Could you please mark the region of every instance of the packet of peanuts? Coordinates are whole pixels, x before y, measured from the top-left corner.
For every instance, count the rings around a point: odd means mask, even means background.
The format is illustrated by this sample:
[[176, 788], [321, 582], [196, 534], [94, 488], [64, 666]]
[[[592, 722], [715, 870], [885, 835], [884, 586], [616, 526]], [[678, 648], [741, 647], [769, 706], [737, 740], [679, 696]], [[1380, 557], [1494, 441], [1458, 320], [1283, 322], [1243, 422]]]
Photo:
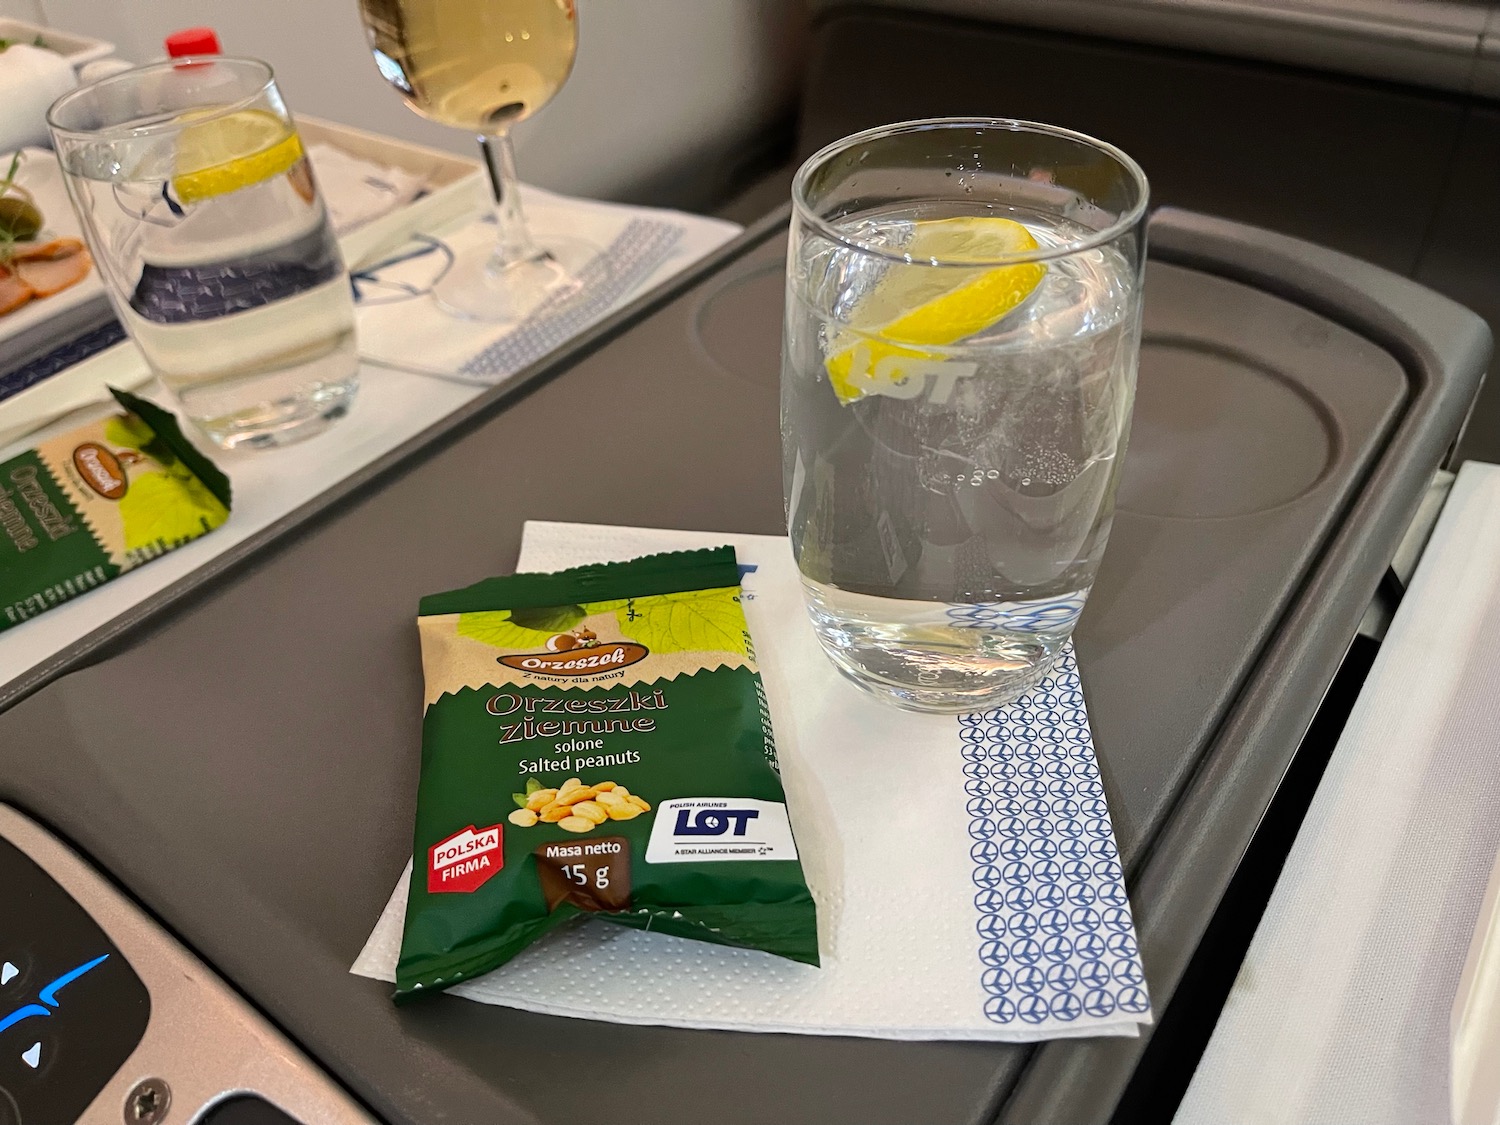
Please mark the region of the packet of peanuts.
[[0, 462], [0, 631], [16, 626], [218, 528], [230, 516], [230, 480], [184, 436], [174, 415], [148, 401], [112, 388], [120, 411], [39, 441], [36, 446]]
[[804, 878], [782, 788], [768, 706], [743, 613], [735, 551], [726, 546], [540, 574], [516, 574], [421, 600], [419, 622], [426, 697], [412, 877], [397, 977], [397, 1000], [479, 976], [505, 962], [549, 931], [580, 916], [818, 963], [815, 905]]

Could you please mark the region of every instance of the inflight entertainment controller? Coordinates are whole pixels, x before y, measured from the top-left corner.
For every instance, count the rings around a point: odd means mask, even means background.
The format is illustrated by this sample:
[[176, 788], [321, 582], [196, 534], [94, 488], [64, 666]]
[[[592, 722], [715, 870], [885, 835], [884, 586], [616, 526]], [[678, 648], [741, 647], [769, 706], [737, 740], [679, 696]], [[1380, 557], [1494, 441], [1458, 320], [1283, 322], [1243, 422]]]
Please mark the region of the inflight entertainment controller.
[[31, 821], [0, 804], [0, 1125], [195, 1125], [371, 1125], [371, 1119], [310, 1062], [206, 968], [73, 854]]

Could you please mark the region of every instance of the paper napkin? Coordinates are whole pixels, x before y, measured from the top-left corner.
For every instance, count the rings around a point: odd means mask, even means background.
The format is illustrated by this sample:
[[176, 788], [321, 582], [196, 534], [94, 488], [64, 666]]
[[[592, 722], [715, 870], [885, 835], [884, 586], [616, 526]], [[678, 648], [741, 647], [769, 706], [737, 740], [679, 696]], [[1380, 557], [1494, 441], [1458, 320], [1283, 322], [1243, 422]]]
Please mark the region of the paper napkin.
[[[1134, 1035], [1151, 1017], [1126, 894], [1071, 652], [1040, 687], [1008, 709], [958, 717], [913, 714], [878, 702], [842, 679], [823, 655], [808, 623], [787, 539], [533, 522], [526, 527], [519, 568], [542, 570], [724, 543], [735, 545], [743, 572], [744, 606], [771, 706], [786, 793], [805, 874], [819, 907], [821, 969], [764, 955], [591, 921], [556, 932], [496, 971], [450, 990], [472, 999], [540, 1012], [628, 1023], [919, 1040], [958, 1039], [1020, 1041], [1075, 1036]], [[391, 981], [399, 949], [408, 879], [404, 875], [352, 971]]]
[[496, 383], [559, 347], [637, 295], [679, 244], [689, 223], [699, 227], [716, 221], [658, 211], [567, 199], [529, 188], [525, 190], [528, 219], [540, 244], [553, 232], [596, 245], [601, 253], [580, 270], [581, 291], [560, 299], [538, 294], [537, 303], [516, 323], [498, 325], [460, 319], [445, 313], [429, 295], [433, 284], [457, 253], [493, 246], [497, 231], [492, 221], [479, 218], [440, 237], [421, 235], [380, 262], [354, 273], [359, 347], [362, 358], [383, 366], [481, 384]]
[[409, 203], [426, 188], [427, 175], [403, 168], [385, 165], [353, 155], [331, 144], [316, 142], [307, 146], [308, 157], [316, 174], [320, 191], [336, 234], [341, 235]]

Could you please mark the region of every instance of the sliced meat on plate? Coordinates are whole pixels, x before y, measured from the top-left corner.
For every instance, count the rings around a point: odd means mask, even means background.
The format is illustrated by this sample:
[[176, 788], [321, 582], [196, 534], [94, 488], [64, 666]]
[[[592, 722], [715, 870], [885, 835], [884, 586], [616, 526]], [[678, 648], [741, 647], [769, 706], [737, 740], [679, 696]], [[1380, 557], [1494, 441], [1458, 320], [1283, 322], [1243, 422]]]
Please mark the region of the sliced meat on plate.
[[15, 261], [54, 260], [68, 257], [84, 251], [84, 245], [81, 240], [69, 237], [62, 237], [43, 243], [22, 242], [13, 244], [8, 257]]
[[4, 265], [0, 263], [0, 316], [25, 304], [32, 299], [33, 293], [29, 286]]
[[86, 276], [92, 264], [90, 256], [78, 239], [62, 238], [40, 246], [17, 251], [11, 264], [22, 283], [28, 287], [36, 297], [47, 297], [71, 286]]

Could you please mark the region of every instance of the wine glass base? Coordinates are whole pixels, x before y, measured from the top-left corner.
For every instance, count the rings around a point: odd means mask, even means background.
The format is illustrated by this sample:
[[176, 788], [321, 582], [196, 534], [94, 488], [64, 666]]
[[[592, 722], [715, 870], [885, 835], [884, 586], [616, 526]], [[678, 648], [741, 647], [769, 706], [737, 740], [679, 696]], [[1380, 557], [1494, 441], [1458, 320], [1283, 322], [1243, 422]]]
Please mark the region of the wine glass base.
[[559, 309], [584, 295], [581, 272], [602, 254], [600, 247], [576, 238], [552, 238], [535, 257], [496, 267], [490, 247], [477, 247], [458, 254], [452, 266], [433, 288], [433, 298], [444, 311], [459, 318], [496, 324], [518, 323], [545, 305]]

